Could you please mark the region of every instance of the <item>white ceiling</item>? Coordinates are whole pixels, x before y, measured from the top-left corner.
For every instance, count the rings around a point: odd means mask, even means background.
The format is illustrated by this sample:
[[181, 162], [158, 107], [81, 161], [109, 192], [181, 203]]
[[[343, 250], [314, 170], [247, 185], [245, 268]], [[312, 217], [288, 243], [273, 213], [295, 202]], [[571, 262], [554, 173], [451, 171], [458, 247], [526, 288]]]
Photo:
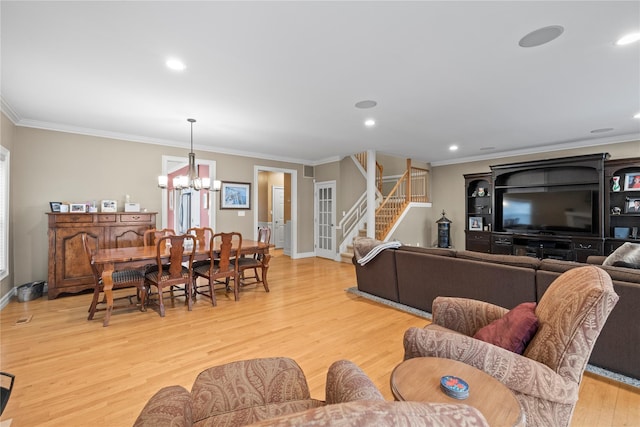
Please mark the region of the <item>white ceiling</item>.
[[[640, 121], [632, 116], [640, 112], [640, 43], [620, 47], [613, 43], [627, 32], [640, 31], [640, 1], [474, 1], [306, 2], [125, 1], [39, 2], [1, 1], [1, 108], [17, 125], [60, 130], [139, 141], [189, 147], [189, 117], [195, 118], [194, 147], [199, 149], [316, 164], [368, 149], [438, 164], [474, 159], [640, 139]], [[520, 48], [517, 41], [529, 32], [552, 24], [566, 28], [561, 37], [541, 47]], [[180, 58], [188, 66], [182, 73], [168, 70], [163, 63], [170, 57]], [[377, 107], [363, 111], [353, 106], [358, 100], [377, 100]], [[362, 125], [367, 116], [378, 120], [374, 129]], [[457, 153], [448, 152], [450, 143], [461, 146]], [[601, 128], [614, 128], [607, 133], [590, 133]]]

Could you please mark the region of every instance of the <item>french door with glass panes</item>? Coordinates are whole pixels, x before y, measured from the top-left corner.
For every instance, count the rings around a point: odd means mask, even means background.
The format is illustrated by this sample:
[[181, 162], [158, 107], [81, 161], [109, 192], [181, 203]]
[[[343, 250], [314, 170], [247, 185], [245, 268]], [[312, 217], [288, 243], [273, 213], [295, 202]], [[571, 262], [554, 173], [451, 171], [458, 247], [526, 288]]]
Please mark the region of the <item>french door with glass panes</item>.
[[335, 241], [336, 239], [335, 225], [336, 213], [335, 201], [336, 197], [336, 181], [328, 181], [324, 182], [316, 183], [314, 187], [315, 199], [314, 218], [315, 216], [315, 252], [316, 256], [325, 258], [336, 259]]

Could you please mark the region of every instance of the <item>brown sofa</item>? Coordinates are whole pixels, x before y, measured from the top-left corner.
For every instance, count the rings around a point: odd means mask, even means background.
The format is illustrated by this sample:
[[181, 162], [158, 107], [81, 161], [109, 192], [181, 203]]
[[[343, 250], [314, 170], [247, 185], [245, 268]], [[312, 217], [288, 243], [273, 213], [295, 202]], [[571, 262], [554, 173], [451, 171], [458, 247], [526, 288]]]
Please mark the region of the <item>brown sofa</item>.
[[[501, 255], [446, 249], [402, 246], [396, 249], [386, 249], [366, 264], [360, 265], [354, 260], [359, 290], [431, 313], [433, 300], [438, 296], [461, 297], [484, 301], [510, 309], [523, 302], [533, 301], [538, 302], [552, 281], [565, 271], [586, 264], [548, 259], [541, 260], [523, 256]], [[621, 267], [601, 266], [612, 278], [615, 292], [621, 297], [610, 316], [593, 350], [589, 363], [602, 368], [640, 380], [640, 364], [636, 362], [640, 353], [640, 324], [637, 320], [637, 303], [640, 299], [640, 270]], [[589, 257], [589, 263], [601, 264], [604, 257]], [[390, 272], [396, 272], [392, 278]], [[394, 295], [398, 298], [388, 298]]]
[[135, 427], [192, 426], [241, 426], [245, 425], [262, 426], [395, 426], [400, 425], [423, 426], [458, 426], [461, 422], [467, 425], [488, 426], [486, 420], [478, 410], [467, 405], [406, 402], [386, 402], [376, 387], [361, 369], [351, 362], [344, 360], [333, 363], [328, 371], [326, 387], [326, 401], [311, 399], [305, 376], [296, 362], [288, 358], [279, 357], [238, 361], [207, 369], [198, 375], [190, 392], [180, 386], [169, 386], [158, 391], [145, 405], [135, 423]]

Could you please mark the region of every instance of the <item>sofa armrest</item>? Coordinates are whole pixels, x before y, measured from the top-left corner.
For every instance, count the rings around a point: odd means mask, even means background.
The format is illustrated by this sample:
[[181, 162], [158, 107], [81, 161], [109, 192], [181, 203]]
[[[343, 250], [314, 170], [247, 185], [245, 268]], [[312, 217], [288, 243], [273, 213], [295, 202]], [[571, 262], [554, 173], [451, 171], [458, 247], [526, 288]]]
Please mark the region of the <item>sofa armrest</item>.
[[134, 427], [160, 427], [164, 426], [179, 427], [183, 427], [192, 426], [192, 406], [191, 393], [181, 386], [170, 386], [161, 389], [151, 397], [134, 423]]
[[450, 297], [436, 297], [433, 302], [432, 322], [436, 324], [468, 336], [473, 336], [478, 330], [506, 314], [510, 310], [487, 302], [464, 298]]
[[332, 404], [360, 400], [384, 400], [384, 398], [378, 389], [365, 373], [353, 362], [345, 360], [333, 362], [328, 371], [326, 383], [326, 404]]
[[587, 264], [598, 265], [602, 265], [605, 260], [608, 257], [604, 256], [596, 255], [592, 255], [587, 257], [587, 261], [586, 259]]
[[453, 359], [475, 367], [488, 374], [504, 384], [510, 389], [515, 392], [563, 404], [574, 404], [578, 399], [579, 384], [562, 377], [547, 366], [536, 361], [480, 340], [450, 331], [438, 326], [428, 326], [424, 328], [411, 328], [404, 333], [405, 360], [415, 357], [437, 357]]

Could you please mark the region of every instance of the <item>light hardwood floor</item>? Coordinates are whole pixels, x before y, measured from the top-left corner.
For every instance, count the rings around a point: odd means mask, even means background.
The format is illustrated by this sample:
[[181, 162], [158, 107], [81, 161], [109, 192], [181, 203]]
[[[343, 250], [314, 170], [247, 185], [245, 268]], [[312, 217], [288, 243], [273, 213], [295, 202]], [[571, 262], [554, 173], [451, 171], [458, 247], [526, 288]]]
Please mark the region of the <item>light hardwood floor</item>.
[[[216, 308], [203, 298], [197, 301], [192, 312], [188, 312], [181, 299], [167, 306], [166, 318], [160, 318], [154, 309], [143, 313], [133, 310], [114, 312], [109, 328], [102, 328], [102, 312], [92, 321], [85, 320], [91, 296], [87, 294], [58, 298], [49, 302], [46, 297], [25, 303], [11, 302], [1, 311], [0, 370], [16, 374], [16, 387], [1, 420], [13, 419], [11, 426], [131, 426], [148, 398], [164, 385], [180, 384], [189, 390], [197, 374], [205, 368], [235, 360], [269, 356], [287, 356], [296, 360], [305, 372], [313, 397], [323, 399], [326, 370], [331, 363], [339, 359], [349, 359], [360, 365], [389, 400], [393, 399], [389, 386], [390, 373], [403, 357], [402, 339], [404, 331], [411, 326], [423, 326], [428, 322], [423, 319], [358, 297], [344, 291], [356, 283], [354, 267], [348, 264], [313, 258], [292, 261], [286, 256], [278, 255], [273, 258], [269, 274], [271, 292], [266, 294], [261, 286], [243, 289], [239, 303], [220, 292]], [[640, 426], [640, 390], [586, 373], [572, 426]], [[29, 323], [15, 326], [15, 320], [24, 315], [34, 316]]]

